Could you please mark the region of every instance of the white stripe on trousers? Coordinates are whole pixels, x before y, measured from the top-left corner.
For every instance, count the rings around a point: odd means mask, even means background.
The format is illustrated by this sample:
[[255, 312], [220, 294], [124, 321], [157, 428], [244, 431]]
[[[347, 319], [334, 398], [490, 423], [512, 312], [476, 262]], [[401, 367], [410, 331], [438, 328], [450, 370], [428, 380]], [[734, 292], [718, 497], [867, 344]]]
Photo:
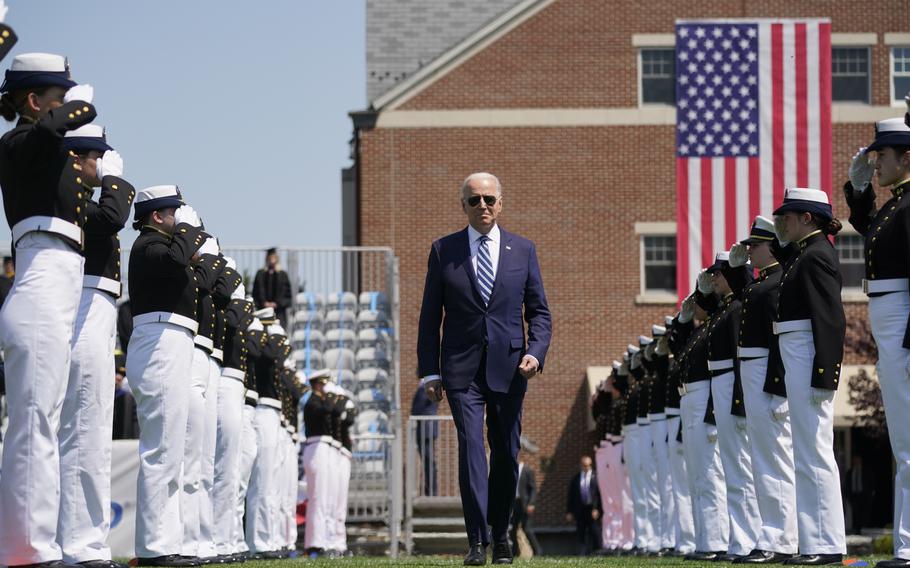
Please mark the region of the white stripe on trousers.
[[755, 494], [745, 417], [737, 416], [731, 413], [734, 385], [734, 374], [732, 370], [712, 378], [711, 387], [714, 403], [714, 414], [718, 431], [718, 444], [727, 492], [727, 506], [730, 524], [728, 553], [740, 556], [747, 555], [755, 549], [761, 525], [761, 521]]
[[252, 552], [271, 552], [276, 531], [275, 522], [275, 511], [278, 506], [280, 488], [276, 482], [278, 478], [277, 474], [280, 461], [279, 449], [280, 415], [276, 409], [261, 405], [256, 408], [255, 416], [258, 452], [254, 463], [247, 496], [246, 520], [247, 526], [247, 545]]
[[838, 467], [834, 455], [833, 417], [834, 413], [834, 391], [815, 392], [819, 400], [814, 400], [811, 382], [815, 352], [812, 331], [798, 331], [779, 335], [778, 339], [784, 368], [791, 422], [796, 480], [796, 494], [799, 549], [800, 554], [846, 554], [845, 524]]
[[668, 451], [676, 513], [675, 518], [675, 528], [676, 550], [685, 554], [695, 551], [695, 529], [690, 491], [690, 484], [684, 454], [683, 443], [676, 440], [681, 427], [681, 417], [677, 415], [667, 417], [668, 433]]
[[72, 347], [72, 358], [66, 395], [63, 401], [59, 434], [61, 490], [60, 516], [58, 522], [58, 541], [62, 549], [64, 561], [70, 564], [93, 560], [111, 560], [111, 552], [107, 542], [110, 531], [112, 427], [115, 383], [115, 365], [114, 356], [117, 313], [114, 296], [97, 288], [83, 288], [76, 323]]
[[217, 433], [213, 488], [214, 542], [217, 554], [226, 555], [236, 553], [236, 509], [240, 483], [241, 439], [243, 427], [244, 396], [245, 390], [243, 382], [223, 377], [218, 386], [217, 417]]
[[209, 364], [210, 355], [197, 345], [194, 349], [191, 370], [191, 378], [188, 402], [188, 417], [185, 435], [185, 445], [182, 478], [182, 492], [180, 500], [184, 534], [183, 539], [182, 554], [188, 556], [199, 556], [201, 540], [200, 517], [202, 502], [201, 496], [202, 486], [202, 466], [206, 421], [206, 394], [208, 386], [210, 369]]
[[57, 433], [61, 406], [68, 380], [73, 329], [80, 298], [84, 258], [60, 239], [47, 233], [31, 232], [22, 237], [16, 247], [17, 273], [11, 290], [0, 313], [0, 342], [4, 348], [7, 400], [9, 420], [4, 440], [0, 484], [0, 565], [15, 565], [60, 560], [62, 556], [57, 540], [58, 516], [60, 505], [60, 477]]
[[882, 392], [892, 450], [897, 467], [894, 485], [894, 557], [910, 560], [910, 431], [907, 427], [906, 411], [910, 406], [910, 350], [903, 348], [903, 340], [910, 311], [910, 297], [905, 293], [891, 293], [869, 299], [869, 312], [872, 331], [878, 350], [877, 373]]
[[332, 486], [331, 481], [333, 460], [332, 455], [335, 451], [328, 443], [308, 443], [304, 450], [304, 463], [307, 485], [307, 502], [305, 536], [305, 548], [327, 549], [331, 547], [332, 543], [330, 539], [330, 526], [332, 515], [331, 501], [328, 496]]
[[235, 508], [234, 553], [248, 552], [247, 538], [243, 521], [246, 509], [246, 501], [253, 468], [258, 451], [257, 437], [255, 421], [256, 408], [245, 403], [243, 404], [242, 420], [241, 445], [239, 473], [239, 488]]
[[181, 553], [183, 539], [183, 526], [180, 513], [181, 467], [184, 456], [190, 384], [189, 372], [193, 359], [193, 334], [186, 328], [169, 323], [155, 322], [134, 327], [130, 340], [127, 358], [127, 374], [136, 403], [140, 430], [140, 461], [137, 485], [136, 541], [135, 552], [140, 559]]
[[216, 450], [218, 414], [218, 397], [221, 378], [221, 368], [216, 359], [210, 356], [208, 360], [209, 364], [209, 380], [205, 393], [205, 409], [201, 464], [200, 490], [198, 494], [199, 512], [199, 530], [200, 538], [198, 552], [198, 556], [202, 558], [209, 558], [216, 555], [214, 530], [214, 506], [212, 498], [215, 474], [214, 465]]
[[717, 443], [709, 442], [707, 434], [707, 425], [704, 421], [709, 395], [709, 388], [687, 393], [682, 397], [680, 406], [683, 429], [683, 441], [687, 471], [691, 473], [689, 480], [696, 534], [696, 549], [700, 551], [726, 551], [728, 546], [729, 522], [726, 501], [726, 486]]
[[652, 452], [656, 459], [652, 462], [652, 468], [656, 466], [656, 487], [659, 500], [659, 505], [657, 510], [659, 522], [656, 532], [660, 543], [660, 548], [674, 549], [676, 545], [675, 529], [676, 509], [674, 500], [667, 439], [668, 435], [668, 420], [651, 421], [650, 428]]
[[794, 555], [798, 551], [795, 476], [790, 419], [784, 412], [778, 411], [779, 417], [774, 417], [774, 410], [786, 399], [764, 392], [768, 361], [767, 357], [745, 359], [740, 362], [745, 404], [747, 411], [746, 420], [751, 452], [751, 461], [756, 494], [762, 525], [756, 547], [762, 550]]

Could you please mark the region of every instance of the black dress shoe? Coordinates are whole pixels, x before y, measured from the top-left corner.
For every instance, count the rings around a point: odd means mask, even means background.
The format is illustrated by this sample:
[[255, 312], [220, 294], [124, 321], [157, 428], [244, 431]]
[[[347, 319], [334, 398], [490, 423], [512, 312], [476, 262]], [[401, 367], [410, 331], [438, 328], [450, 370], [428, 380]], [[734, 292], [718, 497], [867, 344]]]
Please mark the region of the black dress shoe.
[[492, 564], [513, 564], [513, 559], [511, 545], [507, 542], [502, 543], [494, 543], [492, 549]]
[[87, 568], [129, 568], [127, 564], [119, 563], [112, 560], [102, 560], [94, 560], [79, 562], [78, 565]]
[[770, 551], [760, 550], [754, 550], [748, 555], [739, 558], [733, 561], [734, 563], [743, 564], [779, 564], [792, 557], [794, 555], [788, 554], [778, 553]]
[[876, 568], [899, 568], [910, 567], [910, 560], [906, 559], [898, 558], [892, 558], [894, 559], [885, 560], [881, 561], [876, 564]]
[[728, 553], [724, 553], [717, 556], [714, 560], [716, 562], [720, 562], [733, 563], [738, 559], [744, 556]]
[[481, 566], [486, 564], [486, 549], [485, 545], [478, 543], [471, 546], [466, 556], [465, 556], [463, 564], [466, 566]]
[[806, 555], [797, 555], [785, 560], [783, 564], [790, 565], [808, 565], [813, 566], [836, 565], [840, 565], [843, 560], [843, 554], [808, 554]]
[[8, 568], [70, 568], [77, 565], [72, 565], [68, 564], [61, 560], [51, 561], [45, 562], [11, 566]]
[[710, 551], [706, 552], [700, 551], [695, 552], [691, 553], [684, 556], [684, 560], [689, 561], [715, 561], [718, 557], [727, 553], [724, 551]]
[[164, 567], [187, 568], [197, 566], [198, 564], [195, 558], [178, 555], [177, 554], [154, 557], [137, 557], [137, 566], [157, 566]]

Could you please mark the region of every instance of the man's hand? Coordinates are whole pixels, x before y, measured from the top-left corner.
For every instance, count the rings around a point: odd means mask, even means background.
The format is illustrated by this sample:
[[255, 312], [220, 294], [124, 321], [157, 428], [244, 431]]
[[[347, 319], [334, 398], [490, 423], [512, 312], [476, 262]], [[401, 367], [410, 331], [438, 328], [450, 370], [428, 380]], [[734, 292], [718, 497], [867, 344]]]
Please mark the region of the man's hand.
[[538, 373], [539, 363], [535, 357], [525, 354], [519, 366], [520, 373], [527, 379], [533, 378]]
[[444, 393], [441, 380], [435, 380], [429, 381], [424, 383], [424, 389], [427, 395], [430, 400], [436, 402], [440, 402], [443, 398], [443, 393]]
[[526, 512], [529, 516], [534, 514], [535, 510], [535, 506], [533, 505], [528, 505], [526, 508]]
[[574, 516], [571, 514], [573, 513], [566, 513], [566, 521], [570, 523], [574, 522]]
[[596, 509], [592, 509], [592, 511], [591, 515], [593, 520], [598, 520], [600, 515], [599, 511]]

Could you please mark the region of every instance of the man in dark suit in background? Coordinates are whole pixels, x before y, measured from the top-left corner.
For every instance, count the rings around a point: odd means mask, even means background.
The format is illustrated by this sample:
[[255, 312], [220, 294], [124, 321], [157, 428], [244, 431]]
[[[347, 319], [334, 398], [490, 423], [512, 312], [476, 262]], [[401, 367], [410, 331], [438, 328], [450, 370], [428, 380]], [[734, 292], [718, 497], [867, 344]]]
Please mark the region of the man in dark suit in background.
[[[518, 555], [517, 533], [519, 526], [526, 536], [535, 556], [542, 555], [542, 549], [536, 535], [532, 520], [535, 510], [535, 502], [537, 494], [537, 487], [533, 468], [532, 468], [522, 460], [519, 463], [519, 474], [517, 491], [510, 524], [510, 536], [513, 547], [513, 555]], [[523, 443], [521, 448], [526, 449]]]
[[573, 478], [569, 485], [568, 493], [566, 518], [568, 522], [575, 522], [578, 540], [579, 555], [586, 556], [600, 547], [598, 521], [601, 515], [601, 501], [595, 472], [593, 470], [593, 462], [591, 456], [583, 456], [580, 461], [581, 469]]
[[287, 328], [287, 311], [292, 303], [292, 294], [289, 276], [279, 265], [279, 257], [276, 248], [269, 248], [266, 255], [266, 267], [259, 270], [255, 276], [252, 292], [253, 299], [257, 309], [272, 307], [284, 327]]
[[[439, 401], [446, 392], [459, 438], [459, 482], [469, 546], [464, 565], [484, 565], [491, 536], [488, 526], [492, 529], [493, 563], [504, 564], [512, 563], [512, 550], [508, 538], [508, 527], [518, 479], [518, 454], [523, 400], [528, 381], [542, 370], [551, 337], [551, 321], [534, 244], [529, 240], [501, 229], [496, 222], [503, 208], [500, 181], [488, 172], [469, 175], [461, 187], [461, 205], [470, 226], [434, 242], [431, 248], [418, 329], [418, 359], [420, 379], [430, 398]], [[485, 413], [490, 452], [490, 465], [488, 471], [484, 437]], [[525, 322], [528, 330], [525, 343]]]

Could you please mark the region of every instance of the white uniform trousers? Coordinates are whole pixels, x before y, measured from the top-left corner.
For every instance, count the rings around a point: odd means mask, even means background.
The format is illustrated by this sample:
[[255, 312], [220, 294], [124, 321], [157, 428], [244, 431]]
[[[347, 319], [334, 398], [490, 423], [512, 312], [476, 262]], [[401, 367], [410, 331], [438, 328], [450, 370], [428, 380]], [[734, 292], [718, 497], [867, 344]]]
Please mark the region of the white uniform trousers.
[[60, 515], [58, 522], [58, 541], [62, 549], [64, 561], [71, 564], [93, 560], [111, 560], [111, 553], [107, 542], [110, 530], [112, 427], [115, 383], [115, 368], [114, 355], [117, 311], [114, 296], [104, 291], [93, 288], [83, 288], [73, 339], [71, 364], [67, 392], [63, 402], [59, 434], [61, 491]]
[[275, 511], [279, 504], [279, 492], [277, 470], [280, 460], [279, 450], [280, 414], [278, 410], [260, 403], [255, 412], [258, 451], [250, 480], [247, 498], [246, 520], [247, 524], [247, 545], [252, 552], [265, 552], [273, 550], [276, 529], [275, 524]]
[[677, 414], [668, 414], [667, 419], [668, 432], [667, 445], [676, 515], [674, 519], [676, 550], [683, 554], [687, 554], [695, 551], [695, 529], [690, 491], [690, 484], [685, 460], [683, 443], [677, 440], [681, 427], [681, 417]]
[[289, 435], [290, 442], [289, 451], [288, 479], [287, 494], [288, 504], [286, 512], [289, 531], [288, 536], [288, 547], [292, 549], [296, 548], [298, 538], [297, 515], [297, 506], [299, 471], [300, 467], [299, 460], [299, 444], [294, 440], [293, 435]]
[[338, 521], [339, 479], [339, 475], [341, 456], [337, 442], [336, 440], [331, 443], [332, 449], [330, 456], [331, 470], [333, 474], [330, 478], [328, 487], [324, 495], [329, 513], [329, 520], [328, 535], [329, 543], [328, 548], [333, 550], [338, 540]]
[[338, 451], [338, 484], [336, 488], [337, 494], [335, 508], [335, 516], [336, 525], [335, 538], [332, 547], [335, 551], [347, 552], [347, 541], [346, 524], [348, 501], [348, 493], [350, 482], [352, 459], [350, 454], [347, 450], [343, 449]]
[[673, 496], [672, 479], [669, 462], [669, 457], [667, 441], [668, 431], [668, 424], [666, 418], [656, 419], [652, 418], [650, 428], [652, 451], [655, 459], [652, 463], [652, 467], [656, 472], [655, 480], [658, 498], [658, 505], [657, 512], [659, 524], [656, 528], [656, 532], [659, 539], [661, 549], [674, 549], [676, 545], [675, 533], [676, 527], [676, 515], [675, 502]]
[[611, 490], [612, 472], [609, 464], [611, 449], [611, 443], [603, 441], [595, 449], [594, 458], [596, 470], [596, 477], [600, 494], [603, 513], [601, 519], [601, 542], [604, 549], [614, 548], [612, 532], [613, 528], [614, 506], [614, 496]]
[[250, 527], [245, 528], [244, 521], [249, 484], [258, 450], [255, 416], [256, 408], [244, 402], [242, 418], [240, 461], [238, 474], [239, 478], [239, 489], [235, 509], [235, 528], [234, 532], [235, 538], [234, 553], [248, 552], [247, 537], [252, 538], [244, 532]]
[[332, 511], [330, 493], [332, 486], [331, 477], [336, 474], [332, 471], [334, 449], [330, 444], [323, 442], [308, 442], [304, 450], [304, 465], [307, 484], [307, 499], [305, 537], [305, 549], [330, 549], [333, 544], [330, 539], [331, 532], [330, 527], [332, 516]]
[[910, 559], [910, 430], [905, 419], [910, 401], [910, 350], [903, 348], [903, 339], [910, 311], [910, 297], [905, 293], [892, 293], [869, 299], [869, 312], [872, 331], [878, 350], [877, 370], [889, 431], [889, 437], [896, 465], [896, 475], [894, 485], [894, 557]]
[[131, 335], [127, 357], [127, 375], [136, 402], [140, 431], [140, 461], [137, 485], [136, 557], [146, 558], [182, 553], [183, 525], [180, 512], [181, 471], [184, 455], [189, 403], [190, 373], [193, 361], [193, 335], [190, 330], [171, 323], [156, 322], [136, 326]]
[[201, 462], [200, 490], [198, 494], [199, 512], [199, 532], [200, 536], [198, 556], [202, 558], [208, 558], [216, 555], [215, 541], [213, 492], [215, 472], [214, 465], [216, 451], [218, 412], [218, 394], [220, 389], [221, 375], [221, 368], [215, 357], [209, 357], [209, 380], [206, 390], [205, 418]]
[[210, 355], [197, 345], [193, 352], [188, 407], [188, 417], [185, 436], [185, 445], [182, 478], [182, 492], [180, 500], [184, 534], [182, 552], [186, 556], [199, 556], [201, 540], [200, 524], [203, 450], [206, 424], [206, 395], [210, 377]]
[[642, 495], [646, 509], [646, 537], [645, 548], [652, 553], [660, 550], [660, 495], [658, 489], [656, 458], [652, 442], [651, 430], [653, 425], [649, 423], [643, 425], [639, 423], [638, 446], [639, 457], [638, 461], [640, 470]]
[[57, 237], [44, 232], [29, 232], [16, 245], [17, 271], [13, 286], [0, 313], [0, 342], [4, 348], [6, 392], [9, 420], [4, 440], [0, 481], [0, 565], [14, 565], [61, 560], [62, 554], [57, 539], [58, 517], [60, 506], [60, 479], [58, 433], [61, 406], [69, 376], [71, 345], [83, 278], [83, 257]]
[[652, 536], [647, 533], [647, 509], [642, 489], [639, 449], [640, 428], [636, 423], [624, 427], [624, 458], [629, 480], [632, 501], [634, 548], [645, 549]]
[[622, 510], [621, 523], [621, 549], [628, 550], [634, 547], [634, 508], [630, 480], [628, 472], [628, 462], [625, 461], [625, 441], [616, 445], [616, 455], [621, 467], [620, 470], [622, 496], [621, 503]]
[[746, 556], [755, 549], [761, 526], [761, 520], [755, 494], [745, 417], [737, 416], [731, 413], [734, 385], [734, 371], [730, 371], [712, 378], [711, 383], [714, 404], [714, 414], [718, 431], [718, 444], [727, 492], [727, 506], [730, 524], [728, 553], [740, 556]]
[[768, 357], [741, 360], [740, 364], [745, 406], [747, 410], [746, 422], [750, 445], [752, 469], [756, 495], [762, 524], [756, 548], [784, 554], [796, 554], [798, 550], [795, 477], [790, 420], [786, 410], [786, 399], [764, 392], [768, 362]]
[[288, 531], [286, 509], [288, 447], [289, 437], [285, 426], [280, 426], [278, 433], [278, 441], [276, 451], [276, 468], [274, 480], [276, 492], [275, 506], [271, 512], [272, 518], [271, 522], [275, 529], [271, 541], [270, 550], [281, 550], [286, 547]]
[[241, 438], [243, 426], [244, 390], [243, 381], [223, 375], [218, 387], [217, 416], [217, 435], [213, 486], [214, 542], [217, 555], [235, 554], [237, 518], [236, 509], [240, 483]]
[[696, 533], [696, 549], [700, 551], [726, 551], [728, 547], [729, 521], [726, 500], [726, 489], [717, 441], [709, 441], [708, 436], [708, 425], [704, 421], [709, 396], [710, 382], [705, 380], [687, 384], [688, 391], [681, 399], [681, 416], [683, 427], [683, 443], [685, 451], [686, 467], [689, 474], [690, 490]]
[[796, 331], [778, 335], [778, 339], [784, 368], [792, 432], [795, 469], [799, 549], [800, 554], [846, 554], [845, 525], [838, 467], [835, 460], [833, 425], [835, 391], [817, 391], [814, 396], [811, 384], [815, 352], [812, 331]]
[[292, 547], [296, 542], [296, 525], [295, 502], [295, 495], [292, 495], [292, 478], [296, 482], [296, 446], [291, 436], [291, 433], [286, 430], [284, 441], [286, 456], [284, 462], [282, 481], [282, 508], [281, 506], [283, 532], [284, 538], [282, 542], [282, 546], [288, 548]]

